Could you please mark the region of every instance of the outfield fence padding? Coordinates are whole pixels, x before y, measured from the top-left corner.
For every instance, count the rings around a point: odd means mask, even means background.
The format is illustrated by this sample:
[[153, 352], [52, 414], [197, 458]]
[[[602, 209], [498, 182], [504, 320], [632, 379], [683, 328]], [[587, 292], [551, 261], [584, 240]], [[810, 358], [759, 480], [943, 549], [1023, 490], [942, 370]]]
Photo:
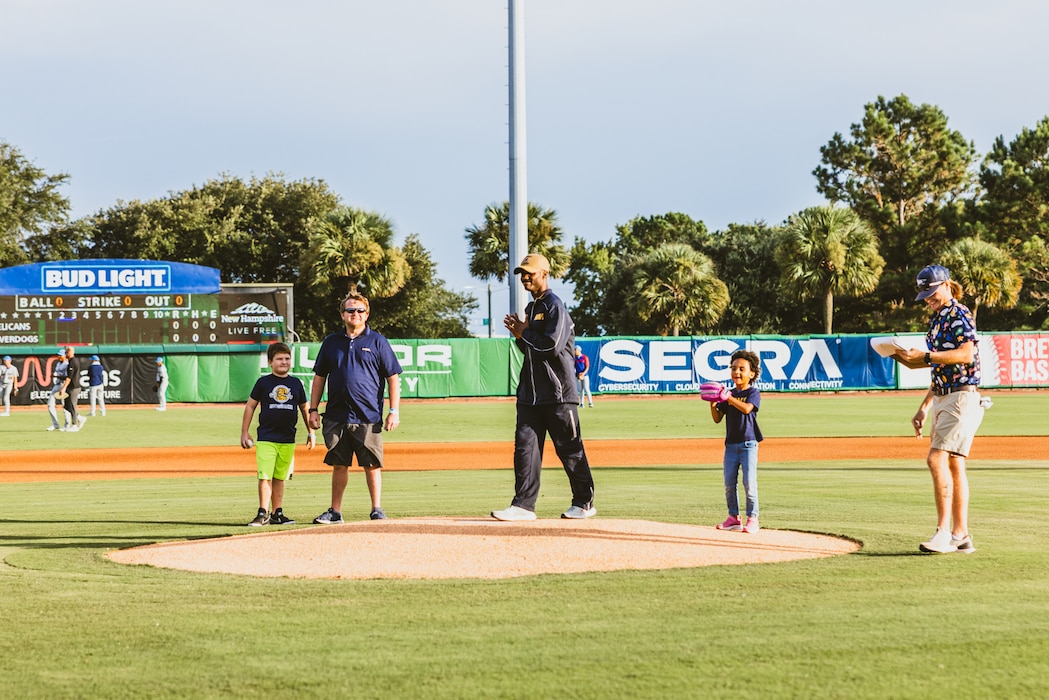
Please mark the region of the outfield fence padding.
[[[754, 336], [616, 337], [579, 337], [576, 342], [591, 359], [591, 388], [595, 394], [695, 394], [703, 381], [730, 382], [728, 365], [733, 352], [744, 347], [758, 354], [763, 367], [758, 384], [763, 391], [796, 392], [919, 389], [929, 386], [929, 369], [909, 370], [875, 353], [866, 335]], [[89, 356], [98, 354], [106, 370], [105, 393], [107, 403], [154, 403], [155, 357], [164, 356], [170, 379], [167, 397], [171, 402], [240, 402], [246, 399], [257, 378], [268, 371], [265, 345], [103, 345], [79, 347], [81, 400], [87, 398]], [[402, 396], [409, 398], [501, 397], [514, 395], [523, 357], [510, 338], [390, 340], [403, 368], [401, 383]], [[1049, 388], [1049, 333], [988, 333], [980, 335], [982, 385], [988, 388]], [[11, 355], [20, 374], [16, 404], [46, 403], [58, 348], [11, 345], [0, 352]], [[294, 344], [292, 373], [302, 379], [308, 390], [319, 343]], [[897, 337], [905, 346], [925, 348], [924, 334], [905, 334]]]

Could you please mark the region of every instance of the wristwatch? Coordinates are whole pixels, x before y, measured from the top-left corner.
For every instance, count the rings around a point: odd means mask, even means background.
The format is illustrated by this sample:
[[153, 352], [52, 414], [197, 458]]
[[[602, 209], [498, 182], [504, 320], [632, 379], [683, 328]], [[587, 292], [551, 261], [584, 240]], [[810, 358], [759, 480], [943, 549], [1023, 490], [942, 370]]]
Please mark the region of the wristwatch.
[[931, 352], [926, 352], [924, 355], [924, 361], [926, 365], [930, 365], [932, 364], [931, 359]]

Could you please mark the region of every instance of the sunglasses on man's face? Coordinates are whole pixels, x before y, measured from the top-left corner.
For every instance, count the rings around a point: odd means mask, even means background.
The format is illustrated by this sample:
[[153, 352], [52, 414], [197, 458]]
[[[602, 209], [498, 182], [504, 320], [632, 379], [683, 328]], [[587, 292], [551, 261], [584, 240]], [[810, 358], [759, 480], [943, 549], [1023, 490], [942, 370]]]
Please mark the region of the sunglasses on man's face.
[[343, 309], [343, 313], [354, 313], [363, 314], [367, 313], [367, 309], [363, 308], [358, 308], [348, 307]]

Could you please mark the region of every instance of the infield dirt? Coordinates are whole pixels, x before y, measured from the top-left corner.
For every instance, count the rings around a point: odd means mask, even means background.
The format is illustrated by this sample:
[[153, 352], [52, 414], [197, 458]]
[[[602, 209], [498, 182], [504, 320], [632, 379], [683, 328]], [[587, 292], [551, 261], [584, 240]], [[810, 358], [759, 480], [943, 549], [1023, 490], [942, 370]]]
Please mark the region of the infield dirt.
[[[809, 533], [764, 529], [755, 535], [717, 531], [713, 527], [603, 518], [584, 521], [540, 520], [530, 523], [501, 523], [484, 517], [401, 519], [248, 534], [244, 536], [158, 544], [110, 553], [113, 561], [195, 571], [312, 578], [497, 578], [540, 574], [761, 563], [832, 556], [856, 551], [861, 546], [851, 540]], [[12, 452], [5, 455], [0, 482], [254, 475], [254, 453], [237, 447]], [[778, 438], [762, 444], [762, 462], [882, 460], [911, 460], [923, 464], [929, 441], [912, 438]], [[724, 446], [719, 438], [681, 440], [590, 440], [585, 447], [592, 465], [602, 467], [680, 464], [720, 464]], [[512, 442], [460, 443], [386, 443], [386, 471], [512, 468]], [[1020, 460], [1047, 454], [1048, 437], [980, 437], [971, 459]], [[300, 445], [296, 455], [296, 473], [328, 473], [323, 448], [307, 451]], [[543, 467], [560, 468], [555, 455], [548, 454]]]

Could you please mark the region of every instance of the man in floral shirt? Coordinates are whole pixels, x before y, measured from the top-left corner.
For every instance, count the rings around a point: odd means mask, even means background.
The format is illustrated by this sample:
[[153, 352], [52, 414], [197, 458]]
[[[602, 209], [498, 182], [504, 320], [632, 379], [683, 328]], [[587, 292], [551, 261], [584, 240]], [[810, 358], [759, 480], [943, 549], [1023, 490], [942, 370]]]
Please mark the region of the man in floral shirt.
[[975, 322], [969, 309], [956, 299], [963, 293], [960, 284], [951, 279], [946, 267], [931, 264], [917, 275], [918, 301], [924, 301], [932, 311], [927, 335], [928, 351], [918, 349], [900, 350], [894, 357], [907, 367], [931, 367], [931, 385], [912, 421], [916, 434], [920, 438], [927, 417], [931, 417], [931, 445], [926, 459], [933, 479], [938, 520], [936, 533], [929, 541], [919, 544], [920, 551], [928, 553], [975, 552], [967, 521], [969, 493], [965, 464], [975, 433], [982, 421], [984, 409], [978, 389], [981, 377]]

